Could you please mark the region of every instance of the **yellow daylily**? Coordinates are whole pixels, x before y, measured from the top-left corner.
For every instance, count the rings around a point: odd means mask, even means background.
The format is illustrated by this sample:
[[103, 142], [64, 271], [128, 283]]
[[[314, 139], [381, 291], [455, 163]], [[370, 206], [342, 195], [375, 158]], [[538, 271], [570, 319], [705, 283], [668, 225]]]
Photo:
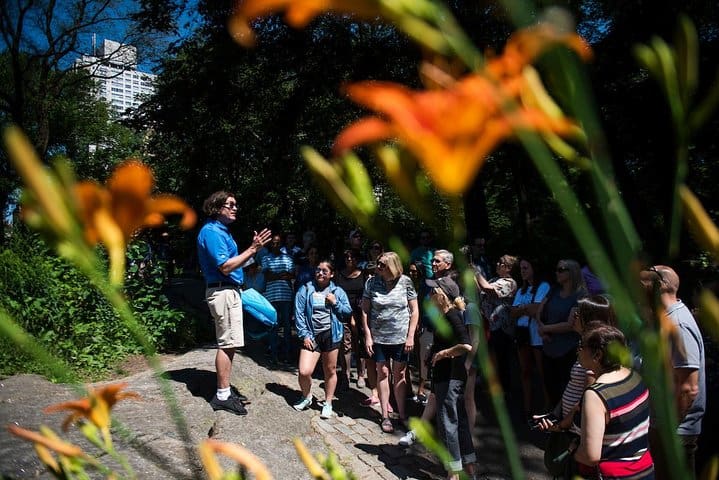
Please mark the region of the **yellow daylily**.
[[88, 387], [88, 396], [80, 399], [64, 402], [46, 407], [43, 412], [48, 413], [60, 412], [67, 410], [71, 412], [66, 418], [63, 423], [63, 429], [67, 430], [69, 425], [83, 418], [95, 425], [102, 432], [106, 442], [110, 442], [109, 430], [111, 421], [110, 412], [113, 406], [120, 400], [131, 398], [139, 399], [141, 397], [137, 393], [131, 392], [121, 392], [121, 390], [127, 387], [128, 383], [117, 383], [94, 389]]
[[578, 51], [581, 56], [588, 58], [589, 50], [578, 35], [554, 35], [550, 26], [541, 26], [521, 31], [510, 38], [503, 56], [490, 60], [483, 70], [468, 75], [441, 89], [416, 91], [399, 84], [369, 81], [349, 85], [346, 89], [348, 96], [356, 102], [378, 113], [382, 116], [364, 118], [347, 127], [336, 139], [334, 153], [339, 154], [360, 144], [395, 138], [416, 157], [438, 188], [448, 194], [456, 195], [466, 191], [488, 154], [503, 141], [514, 136], [519, 129], [568, 136], [579, 134], [579, 128], [573, 121], [563, 116], [551, 115], [539, 108], [522, 104], [521, 92], [527, 87], [522, 70], [550, 45], [562, 43]]
[[201, 460], [205, 468], [207, 475], [210, 480], [221, 480], [224, 476], [224, 472], [217, 459], [216, 453], [222, 454], [234, 460], [254, 475], [257, 480], [272, 480], [272, 476], [266, 466], [254, 455], [246, 449], [238, 445], [209, 439], [202, 442], [198, 448]]
[[363, 18], [373, 18], [379, 14], [379, 7], [376, 1], [368, 0], [245, 0], [238, 2], [234, 13], [230, 19], [228, 26], [231, 36], [239, 43], [244, 46], [253, 46], [255, 39], [254, 34], [249, 24], [252, 20], [280, 11], [285, 11], [285, 19], [288, 24], [296, 28], [302, 28], [318, 15], [325, 12], [350, 13]]
[[124, 268], [126, 246], [134, 233], [142, 227], [153, 227], [162, 225], [166, 214], [182, 214], [180, 226], [185, 229], [190, 228], [195, 224], [196, 216], [193, 210], [179, 197], [166, 194], [150, 196], [155, 182], [149, 167], [137, 160], [128, 160], [117, 167], [106, 183], [107, 189], [96, 182], [88, 181], [79, 182], [75, 187], [75, 196], [84, 232], [84, 239], [91, 245], [101, 242], [107, 247], [111, 262], [111, 278], [116, 283], [121, 282]]

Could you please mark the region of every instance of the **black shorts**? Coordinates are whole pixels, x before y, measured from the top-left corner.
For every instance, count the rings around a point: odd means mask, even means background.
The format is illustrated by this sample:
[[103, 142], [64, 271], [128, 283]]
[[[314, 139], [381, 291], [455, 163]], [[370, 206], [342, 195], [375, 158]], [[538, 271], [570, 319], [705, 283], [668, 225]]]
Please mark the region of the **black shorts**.
[[530, 334], [528, 326], [517, 326], [515, 329], [514, 340], [517, 346], [525, 346], [530, 344]]
[[[339, 348], [341, 342], [332, 342], [332, 333], [331, 329], [329, 329], [324, 331], [320, 332], [315, 335], [314, 343], [314, 347], [311, 351], [317, 352], [324, 353], [330, 352]], [[303, 349], [306, 349], [303, 344]]]

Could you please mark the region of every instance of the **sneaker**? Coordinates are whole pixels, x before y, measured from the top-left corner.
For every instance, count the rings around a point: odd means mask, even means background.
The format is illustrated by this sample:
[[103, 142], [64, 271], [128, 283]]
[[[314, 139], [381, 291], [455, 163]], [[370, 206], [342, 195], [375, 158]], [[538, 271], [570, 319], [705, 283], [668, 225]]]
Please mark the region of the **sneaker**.
[[311, 405], [312, 401], [312, 397], [305, 397], [307, 398], [302, 398], [300, 401], [293, 405], [293, 408], [298, 411], [302, 411], [306, 409]]
[[401, 437], [398, 443], [401, 446], [407, 447], [412, 445], [415, 443], [416, 439], [416, 435], [413, 430], [409, 430], [403, 437]]
[[333, 415], [333, 409], [331, 404], [327, 403], [326, 402], [322, 409], [320, 416], [320, 418], [324, 419], [328, 419], [332, 417]]
[[228, 411], [235, 414], [240, 416], [244, 416], [248, 413], [246, 409], [239, 400], [235, 397], [231, 396], [225, 400], [219, 400], [216, 395], [215, 395], [211, 401], [210, 404], [215, 411], [222, 410]]

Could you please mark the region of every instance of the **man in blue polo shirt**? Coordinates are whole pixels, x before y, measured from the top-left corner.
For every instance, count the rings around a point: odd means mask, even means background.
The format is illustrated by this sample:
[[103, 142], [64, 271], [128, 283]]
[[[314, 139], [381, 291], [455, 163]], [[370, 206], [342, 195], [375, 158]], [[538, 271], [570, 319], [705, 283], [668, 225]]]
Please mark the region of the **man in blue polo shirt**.
[[247, 414], [240, 397], [231, 391], [230, 382], [232, 363], [236, 348], [244, 346], [244, 339], [241, 292], [243, 285], [243, 276], [242, 265], [270, 240], [271, 232], [265, 228], [259, 234], [255, 232], [251, 245], [239, 254], [237, 245], [228, 230], [228, 225], [236, 220], [238, 206], [233, 193], [218, 191], [209, 196], [203, 204], [203, 210], [209, 218], [197, 236], [198, 260], [206, 281], [205, 297], [215, 324], [218, 347], [215, 361], [217, 380], [217, 391], [210, 403], [214, 410], [226, 410], [239, 415]]
[[[652, 300], [657, 293], [659, 303], [673, 331], [668, 337], [670, 350], [675, 404], [676, 404], [679, 423], [676, 433], [679, 438], [691, 479], [696, 478], [695, 463], [699, 436], [702, 430], [702, 421], [706, 408], [705, 352], [702, 334], [692, 314], [685, 304], [677, 296], [680, 283], [679, 277], [673, 269], [664, 265], [656, 265], [640, 273], [640, 280]], [[649, 431], [650, 447], [655, 466], [655, 479], [662, 480], [671, 478], [667, 457], [658, 432], [660, 425], [668, 420], [664, 418], [660, 418], [655, 411]]]

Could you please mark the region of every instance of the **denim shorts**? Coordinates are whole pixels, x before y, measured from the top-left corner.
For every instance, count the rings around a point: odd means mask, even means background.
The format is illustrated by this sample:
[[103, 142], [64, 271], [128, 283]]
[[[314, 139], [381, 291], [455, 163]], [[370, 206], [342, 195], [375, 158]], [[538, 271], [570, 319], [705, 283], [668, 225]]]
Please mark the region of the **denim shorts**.
[[375, 343], [373, 346], [374, 353], [373, 358], [376, 362], [386, 362], [391, 359], [396, 362], [407, 363], [409, 359], [409, 353], [404, 351], [405, 344], [379, 344]]

